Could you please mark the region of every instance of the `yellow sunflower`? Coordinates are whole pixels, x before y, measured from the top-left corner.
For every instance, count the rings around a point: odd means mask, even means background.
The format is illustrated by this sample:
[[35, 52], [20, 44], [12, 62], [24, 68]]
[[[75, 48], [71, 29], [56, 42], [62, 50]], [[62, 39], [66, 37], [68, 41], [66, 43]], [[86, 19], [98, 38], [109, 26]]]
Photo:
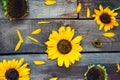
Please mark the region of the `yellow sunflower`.
[[8, 62], [5, 58], [1, 63], [0, 61], [0, 80], [30, 80], [30, 75], [29, 77], [30, 73], [30, 69], [28, 67], [27, 69], [28, 63], [23, 64], [24, 62], [24, 58], [21, 58], [20, 61], [16, 60], [17, 59], [8, 60]]
[[118, 14], [117, 12], [114, 12], [114, 10], [110, 10], [109, 6], [108, 8], [107, 6], [104, 10], [101, 4], [99, 7], [100, 10], [98, 10], [94, 9], [95, 14], [93, 14], [93, 17], [95, 17], [94, 21], [95, 19], [96, 23], [100, 25], [99, 30], [103, 29], [103, 27], [105, 32], [106, 32], [114, 28], [114, 26], [118, 26], [119, 25], [117, 21], [116, 20], [115, 16], [119, 15]]
[[64, 26], [61, 26], [58, 31], [58, 32], [53, 30], [49, 37], [49, 41], [45, 42], [46, 46], [47, 44], [47, 48], [46, 52], [48, 53], [48, 59], [52, 60], [57, 59], [57, 63], [59, 67], [63, 66], [63, 63], [67, 69], [70, 65], [75, 63], [75, 61], [79, 61], [79, 60], [82, 56], [79, 52], [83, 51], [82, 50], [82, 47], [80, 45], [80, 41], [82, 40], [82, 36], [79, 36], [75, 37], [72, 41], [72, 39], [74, 35], [74, 29], [70, 29], [72, 28], [70, 26], [66, 27], [66, 31]]

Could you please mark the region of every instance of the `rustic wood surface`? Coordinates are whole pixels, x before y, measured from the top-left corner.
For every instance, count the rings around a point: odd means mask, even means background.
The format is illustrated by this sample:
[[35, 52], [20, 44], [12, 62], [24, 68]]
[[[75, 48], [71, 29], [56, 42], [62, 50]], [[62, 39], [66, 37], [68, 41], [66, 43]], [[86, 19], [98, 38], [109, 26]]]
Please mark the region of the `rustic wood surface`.
[[[10, 21], [2, 14], [5, 12], [3, 12], [1, 4], [0, 5], [0, 34], [0, 62], [4, 59], [10, 59], [14, 58], [19, 59], [23, 56], [25, 58], [25, 62], [28, 62], [31, 69], [31, 80], [49, 80], [50, 77], [54, 77], [56, 76], [61, 80], [84, 80], [84, 74], [86, 71], [88, 66], [92, 64], [100, 64], [105, 66], [107, 70], [108, 76], [108, 80], [120, 80], [120, 73], [116, 73], [117, 67], [116, 68], [116, 63], [120, 63], [120, 26], [117, 27], [110, 31], [116, 33], [115, 37], [111, 38], [107, 38], [103, 36], [102, 37], [103, 31], [98, 31], [99, 26], [96, 24], [92, 18], [88, 19], [86, 17], [86, 9], [88, 6], [91, 10], [91, 14], [92, 13], [94, 8], [98, 8], [99, 4], [102, 4], [104, 7], [109, 6], [113, 9], [119, 6], [120, 5], [119, 0], [107, 0], [109, 1], [103, 0], [57, 0], [57, 4], [50, 6], [48, 6], [44, 5], [44, 0], [29, 0], [29, 15], [23, 19], [15, 21]], [[60, 68], [57, 66], [56, 61], [51, 61], [47, 59], [47, 54], [43, 52], [47, 49], [44, 43], [44, 42], [48, 40], [49, 34], [50, 34], [52, 30], [58, 30], [58, 29], [61, 25], [65, 25], [63, 26], [70, 25], [74, 30], [75, 28], [75, 36], [79, 35], [83, 36], [83, 40], [81, 42], [81, 46], [83, 47], [83, 51], [81, 54], [83, 55], [82, 59], [78, 62], [77, 62], [68, 69], [64, 68], [65, 67]], [[17, 52], [14, 52], [14, 49], [19, 39], [17, 34], [16, 31], [18, 29], [20, 30], [23, 37], [24, 41], [20, 48]], [[92, 45], [92, 40], [97, 39], [101, 40], [102, 44], [103, 44], [101, 48], [97, 48]], [[45, 65], [38, 66], [33, 64], [33, 60], [42, 60], [47, 61]], [[79, 15], [75, 12], [78, 2], [82, 3], [83, 6], [81, 11]], [[34, 30], [39, 28], [43, 29], [41, 33], [36, 35], [31, 35], [30, 33]], [[37, 43], [33, 42], [26, 37], [29, 35], [39, 40], [39, 43]], [[37, 22], [39, 21], [49, 21], [52, 23], [48, 24], [38, 25]], [[117, 17], [117, 21], [118, 21], [120, 25], [120, 13]]]

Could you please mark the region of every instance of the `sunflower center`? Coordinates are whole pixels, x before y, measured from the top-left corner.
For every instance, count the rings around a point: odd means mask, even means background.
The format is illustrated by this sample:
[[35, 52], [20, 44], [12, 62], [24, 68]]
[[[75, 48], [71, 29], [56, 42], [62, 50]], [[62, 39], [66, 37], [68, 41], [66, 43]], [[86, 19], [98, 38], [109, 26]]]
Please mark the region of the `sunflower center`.
[[108, 13], [103, 13], [100, 17], [101, 22], [105, 23], [106, 24], [110, 23], [111, 21], [110, 15], [106, 14]]
[[97, 67], [94, 67], [90, 69], [87, 74], [87, 80], [104, 80], [104, 73], [101, 69]]
[[64, 40], [59, 41], [57, 45], [57, 47], [58, 51], [62, 53], [62, 54], [66, 54], [70, 52], [72, 48], [71, 44], [68, 40], [62, 39]]
[[18, 71], [16, 69], [12, 68], [8, 70], [7, 70], [5, 74], [5, 76], [7, 79], [8, 80], [18, 80], [19, 76]]

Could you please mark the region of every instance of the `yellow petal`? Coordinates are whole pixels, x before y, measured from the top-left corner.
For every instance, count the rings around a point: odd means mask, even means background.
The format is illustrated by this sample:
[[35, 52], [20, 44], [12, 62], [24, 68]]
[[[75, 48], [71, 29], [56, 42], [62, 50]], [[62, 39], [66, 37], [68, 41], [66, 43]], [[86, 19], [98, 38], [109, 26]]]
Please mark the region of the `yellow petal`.
[[104, 25], [102, 24], [100, 24], [99, 30], [103, 30], [102, 29]]
[[72, 44], [73, 43], [79, 44], [82, 39], [82, 36], [78, 36], [76, 37], [72, 40]]
[[69, 68], [70, 64], [71, 64], [68, 58], [66, 57], [64, 57], [64, 63], [66, 68]]
[[79, 13], [81, 11], [82, 5], [81, 3], [78, 3], [78, 5], [76, 9], [76, 12]]
[[63, 66], [63, 58], [61, 57], [59, 57], [57, 62], [59, 67]]
[[41, 32], [41, 28], [37, 29], [30, 33], [33, 34], [39, 34]]
[[117, 63], [116, 66], [117, 64], [117, 71], [115, 72], [120, 72], [120, 64]]
[[90, 10], [87, 6], [87, 18], [90, 18]]
[[108, 37], [110, 38], [115, 36], [115, 33], [111, 32], [107, 32], [103, 34], [103, 36]]
[[47, 0], [46, 2], [45, 0], [45, 5], [49, 6], [52, 5], [56, 4], [57, 2], [54, 0]]
[[19, 38], [21, 42], [25, 42], [24, 41], [20, 32], [20, 30], [16, 30]]
[[16, 64], [16, 68], [22, 67], [20, 66], [23, 64], [24, 60], [24, 58], [21, 58], [17, 65]]
[[103, 8], [101, 4], [99, 7], [99, 8], [101, 12], [103, 12]]
[[41, 65], [46, 64], [46, 62], [41, 60], [35, 60], [33, 61], [35, 65]]
[[40, 21], [42, 22], [38, 22], [38, 24], [50, 24], [52, 22], [44, 21]]
[[29, 37], [27, 38], [33, 41], [38, 43], [39, 41], [36, 39], [30, 36], [26, 36]]
[[14, 50], [16, 53], [17, 49], [18, 51], [20, 47], [23, 42], [19, 41], [16, 46]]
[[53, 77], [48, 80], [58, 80], [58, 78], [57, 77]]

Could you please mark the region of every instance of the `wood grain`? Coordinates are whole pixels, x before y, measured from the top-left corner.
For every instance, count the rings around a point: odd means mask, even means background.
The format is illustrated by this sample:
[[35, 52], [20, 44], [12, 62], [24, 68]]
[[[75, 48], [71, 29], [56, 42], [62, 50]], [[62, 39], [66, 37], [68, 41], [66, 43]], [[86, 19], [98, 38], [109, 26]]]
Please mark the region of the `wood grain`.
[[[56, 0], [57, 2], [57, 4], [51, 6], [47, 6], [44, 4], [45, 0], [28, 0], [29, 6], [28, 4], [29, 12], [29, 13], [27, 17], [24, 18], [26, 19], [41, 18], [76, 18], [77, 16], [77, 14], [76, 13], [72, 14], [71, 13], [75, 12], [77, 4], [77, 1], [75, 0], [71, 2], [66, 0]], [[2, 10], [2, 6], [0, 3], [0, 9], [1, 7], [0, 12], [0, 19], [7, 19], [4, 15], [4, 11]], [[61, 16], [64, 14], [69, 14], [69, 13], [72, 15], [66, 16]], [[1, 0], [0, 2], [1, 4]]]
[[[89, 51], [120, 51], [120, 38], [119, 30], [120, 32], [120, 27], [116, 27], [110, 32], [114, 32], [116, 35], [115, 37], [111, 38], [107, 38], [103, 36], [102, 37], [103, 31], [98, 31], [99, 26], [92, 20], [53, 20], [49, 19], [45, 20], [46, 19], [42, 20], [21, 20], [13, 22], [11, 22], [8, 20], [0, 20], [0, 28], [1, 26], [0, 33], [0, 52], [5, 53], [14, 52], [14, 49], [19, 39], [17, 35], [16, 30], [18, 29], [20, 30], [24, 40], [24, 42], [21, 46], [18, 52], [44, 52], [46, 49], [46, 47], [44, 43], [45, 42], [48, 40], [49, 34], [50, 34], [52, 30], [58, 30], [58, 28], [62, 25], [70, 25], [74, 30], [75, 28], [75, 36], [81, 35], [82, 37], [83, 35], [83, 40], [81, 42], [81, 46], [82, 46], [84, 50], [83, 50], [84, 52]], [[96, 39], [97, 39], [101, 40], [102, 44], [103, 44], [101, 48], [97, 48], [92, 45], [92, 42]], [[42, 30], [40, 34], [35, 35], [31, 35], [30, 33], [39, 28], [43, 29]], [[27, 38], [28, 35], [33, 37], [40, 41], [38, 43], [33, 42]], [[39, 21], [48, 21], [52, 22], [50, 24], [38, 25], [37, 22]], [[117, 21], [120, 23], [120, 20]]]
[[[12, 55], [0, 56], [0, 61], [4, 60], [2, 59], [6, 59], [8, 60], [13, 58], [20, 59], [22, 57], [26, 58], [25, 59], [25, 63], [28, 62], [29, 64], [30, 69], [31, 67], [31, 80], [49, 80], [50, 77], [56, 77], [56, 75], [59, 79], [60, 80], [84, 80], [84, 73], [85, 73], [87, 69], [87, 65], [88, 66], [92, 64], [100, 64], [106, 67], [108, 75], [108, 80], [119, 80], [120, 78], [119, 73], [116, 73], [117, 67], [116, 68], [116, 63], [120, 63], [120, 57], [119, 59], [120, 53], [90, 53], [92, 54], [86, 53], [81, 53], [83, 54], [83, 58], [79, 61], [77, 62], [69, 68], [67, 69], [63, 67], [58, 67], [56, 61], [51, 61], [47, 59], [47, 55], [45, 54], [33, 54], [35, 53], [28, 55], [22, 54], [24, 55]], [[42, 60], [46, 62], [46, 64], [44, 65], [39, 65], [41, 66], [35, 65], [33, 64], [33, 60]]]

